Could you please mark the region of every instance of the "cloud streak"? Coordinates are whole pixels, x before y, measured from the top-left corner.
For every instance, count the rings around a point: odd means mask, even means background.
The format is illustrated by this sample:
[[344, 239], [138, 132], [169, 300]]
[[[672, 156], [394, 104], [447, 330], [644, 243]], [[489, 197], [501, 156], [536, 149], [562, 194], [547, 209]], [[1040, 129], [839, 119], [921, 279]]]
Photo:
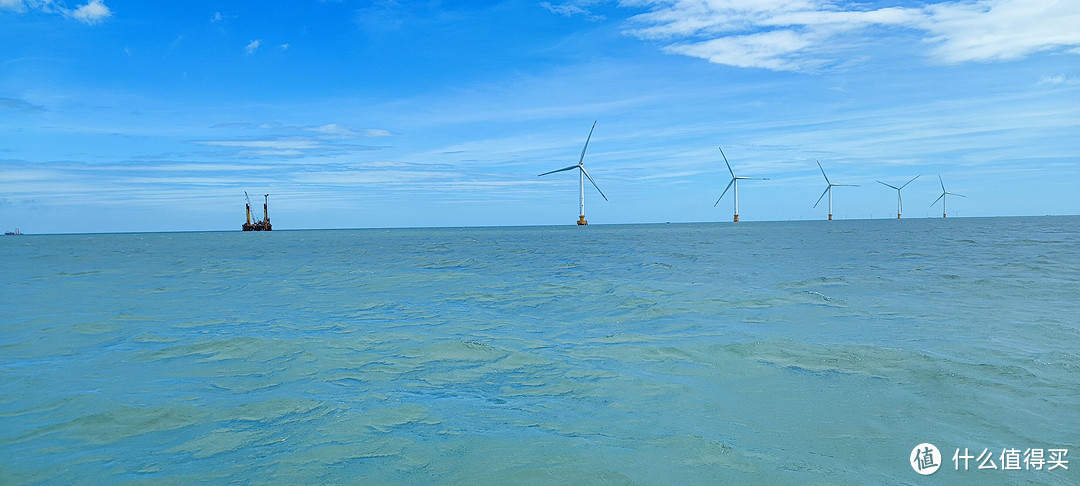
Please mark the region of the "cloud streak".
[[1065, 49], [1073, 54], [1080, 51], [1080, 3], [1057, 0], [980, 0], [973, 2], [937, 2], [919, 8], [907, 7], [869, 8], [859, 4], [838, 4], [821, 0], [623, 0], [621, 6], [649, 10], [630, 17], [627, 33], [644, 40], [660, 42], [666, 52], [701, 58], [718, 64], [783, 71], [811, 70], [838, 61], [829, 55], [843, 49], [835, 47], [848, 39], [870, 39], [884, 28], [906, 33], [919, 43], [928, 45], [930, 58], [943, 63], [1010, 61], [1039, 52]]
[[393, 133], [382, 129], [366, 129], [358, 130], [333, 123], [309, 126], [295, 126], [276, 123], [252, 123], [243, 122], [219, 124], [211, 128], [233, 130], [256, 130], [260, 135], [252, 136], [203, 139], [189, 141], [195, 145], [218, 148], [224, 151], [221, 155], [245, 158], [263, 158], [294, 159], [304, 157], [321, 157], [359, 152], [380, 150], [387, 147], [357, 144], [360, 139], [390, 137]]
[[11, 98], [0, 98], [0, 110], [10, 110], [26, 112], [42, 112], [46, 111], [43, 106], [37, 105], [24, 100]]
[[23, 13], [30, 11], [38, 11], [50, 14], [55, 14], [74, 19], [89, 25], [97, 24], [112, 16], [112, 11], [105, 5], [104, 0], [92, 0], [73, 9], [68, 8], [63, 3], [52, 0], [0, 0], [0, 9]]
[[596, 3], [596, 0], [579, 0], [575, 1], [567, 2], [557, 4], [553, 4], [549, 2], [541, 2], [539, 5], [553, 13], [564, 16], [569, 17], [580, 15], [590, 20], [603, 20], [605, 16], [593, 14], [588, 7]]

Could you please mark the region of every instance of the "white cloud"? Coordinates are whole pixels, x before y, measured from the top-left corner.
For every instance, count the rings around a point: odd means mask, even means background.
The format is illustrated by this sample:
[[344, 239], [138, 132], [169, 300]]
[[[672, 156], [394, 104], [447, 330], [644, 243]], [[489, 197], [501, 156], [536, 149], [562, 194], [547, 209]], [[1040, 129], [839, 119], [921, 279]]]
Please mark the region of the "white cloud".
[[943, 3], [926, 6], [927, 18], [920, 26], [930, 34], [929, 41], [935, 44], [933, 55], [946, 62], [987, 61], [1005, 61], [1019, 59], [1036, 52], [1062, 48], [1080, 48], [1080, 2], [1069, 0], [985, 0], [972, 3]]
[[36, 10], [44, 13], [55, 14], [75, 19], [90, 25], [98, 23], [112, 15], [111, 10], [104, 4], [104, 0], [91, 0], [87, 3], [74, 9], [67, 8], [62, 2], [58, 3], [53, 0], [0, 0], [0, 9], [9, 10], [21, 13], [31, 10]]
[[91, 25], [99, 22], [108, 17], [112, 14], [111, 10], [105, 5], [103, 0], [91, 0], [90, 2], [77, 8], [71, 12], [71, 16], [77, 20]]
[[[355, 129], [332, 123], [314, 126], [306, 126], [286, 125], [276, 122], [251, 123], [247, 122], [237, 122], [235, 123], [224, 123], [215, 125], [211, 128], [224, 128], [270, 130], [291, 138], [276, 138], [266, 142], [245, 140], [234, 142], [197, 142], [206, 145], [213, 144], [224, 147], [226, 143], [243, 144], [250, 146], [254, 143], [277, 143], [282, 140], [290, 143], [294, 143], [299, 140], [311, 141], [320, 140], [328, 143], [338, 141], [366, 138], [378, 138], [395, 136], [393, 132], [385, 129], [368, 128], [364, 129]], [[315, 138], [295, 137], [297, 131], [319, 134]]]
[[321, 143], [313, 140], [250, 140], [246, 141], [232, 140], [230, 141], [200, 141], [195, 143], [203, 145], [211, 146], [245, 148], [255, 148], [275, 150], [302, 150], [320, 148], [324, 147]]
[[21, 11], [25, 10], [25, 6], [21, 0], [0, 0], [0, 9], [10, 10], [15, 11]]
[[362, 132], [366, 137], [370, 137], [374, 138], [379, 137], [388, 137], [393, 136], [393, 133], [387, 130], [381, 129], [367, 129]]
[[601, 20], [605, 17], [601, 15], [595, 15], [588, 8], [599, 2], [595, 0], [576, 0], [553, 5], [549, 2], [542, 2], [538, 5], [554, 13], [568, 17], [572, 17], [576, 15], [581, 15], [591, 20]]
[[385, 137], [392, 136], [392, 133], [383, 129], [373, 129], [355, 130], [335, 124], [327, 124], [325, 125], [305, 128], [305, 130], [322, 134], [323, 135], [339, 139], [344, 139], [364, 137]]
[[1071, 86], [1080, 85], [1080, 78], [1066, 76], [1063, 72], [1062, 74], [1051, 75], [1042, 77], [1039, 82], [1040, 85], [1066, 85]]
[[666, 51], [705, 59], [714, 63], [777, 70], [803, 70], [823, 64], [828, 60], [820, 58], [820, 53], [836, 35], [884, 25], [909, 25], [921, 19], [920, 11], [893, 7], [869, 10], [841, 9], [820, 0], [641, 0], [637, 5], [649, 7], [651, 11], [630, 17], [631, 28], [628, 33], [643, 39], [667, 42]]
[[[937, 2], [918, 8], [897, 7], [871, 8], [855, 3], [838, 3], [825, 0], [621, 0], [620, 6], [648, 10], [630, 17], [627, 33], [642, 39], [663, 42], [665, 51], [706, 59], [713, 63], [778, 70], [801, 70], [835, 61], [824, 53], [839, 51], [839, 36], [870, 39], [883, 28], [906, 30], [930, 46], [929, 55], [944, 63], [1015, 60], [1036, 52], [1060, 49], [1073, 54], [1080, 53], [1080, 3], [1070, 0], [984, 0]], [[563, 11], [546, 5], [553, 12], [567, 14], [568, 10]]]
[[810, 36], [787, 30], [779, 30], [746, 35], [721, 37], [697, 43], [670, 45], [666, 51], [705, 59], [713, 63], [744, 67], [763, 68], [775, 70], [797, 70], [805, 67], [799, 59], [792, 59], [793, 55], [813, 44]]
[[214, 23], [221, 22], [219, 21], [223, 20], [223, 15], [219, 12], [215, 12], [211, 17], [211, 22]]
[[351, 129], [335, 124], [326, 124], [319, 126], [305, 128], [309, 131], [341, 138], [349, 138], [357, 136], [357, 133]]
[[250, 55], [257, 51], [262, 41], [257, 39], [251, 41], [245, 48], [245, 52]]

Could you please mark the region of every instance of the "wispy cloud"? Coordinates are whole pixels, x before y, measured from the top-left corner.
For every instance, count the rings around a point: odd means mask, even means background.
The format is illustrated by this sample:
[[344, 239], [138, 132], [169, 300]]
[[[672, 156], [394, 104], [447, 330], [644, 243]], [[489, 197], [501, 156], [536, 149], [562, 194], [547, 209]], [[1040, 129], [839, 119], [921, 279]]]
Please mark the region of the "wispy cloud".
[[554, 4], [547, 2], [542, 2], [538, 5], [556, 14], [571, 17], [579, 15], [592, 20], [601, 20], [605, 18], [603, 15], [599, 15], [592, 13], [591, 8], [600, 2], [593, 0], [577, 0]]
[[286, 125], [278, 122], [265, 122], [259, 123], [245, 122], [218, 123], [210, 128], [231, 129], [264, 130], [280, 133], [290, 133], [307, 132], [316, 133], [325, 139], [334, 139], [338, 140], [364, 138], [379, 138], [393, 136], [390, 130], [370, 128], [360, 129], [351, 128], [334, 123], [329, 123], [321, 125], [307, 126]]
[[381, 129], [371, 129], [355, 130], [335, 124], [327, 124], [319, 126], [302, 128], [305, 130], [337, 138], [384, 137], [392, 136], [391, 132]]
[[940, 62], [1003, 61], [1018, 59], [1036, 52], [1059, 49], [1080, 54], [1080, 3], [1051, 0], [986, 0], [932, 3], [920, 8], [894, 7], [872, 8], [856, 3], [839, 4], [823, 0], [764, 0], [752, 1], [730, 0], [623, 0], [622, 6], [649, 10], [631, 17], [628, 33], [639, 38], [663, 43], [665, 51], [705, 59], [714, 63], [783, 71], [806, 70], [837, 61], [829, 55], [838, 51], [841, 36], [870, 38], [884, 28], [911, 32], [913, 40], [930, 46], [929, 55]]
[[675, 44], [667, 47], [664, 51], [705, 59], [713, 63], [744, 67], [752, 67], [776, 70], [798, 70], [807, 66], [810, 61], [797, 59], [791, 56], [814, 44], [813, 35], [785, 30], [779, 30], [745, 35], [720, 37], [696, 43]]
[[367, 151], [379, 150], [386, 147], [366, 145], [357, 142], [363, 139], [392, 136], [389, 131], [380, 129], [355, 129], [332, 123], [310, 126], [285, 125], [277, 122], [252, 123], [248, 122], [218, 124], [211, 128], [233, 131], [240, 130], [257, 132], [253, 137], [250, 133], [243, 136], [195, 140], [190, 143], [207, 147], [214, 147], [226, 150], [222, 155], [244, 158], [293, 159], [307, 157], [322, 157]]
[[1080, 78], [1067, 76], [1061, 72], [1060, 74], [1045, 76], [1040, 79], [1039, 84], [1044, 85], [1066, 85], [1071, 86], [1080, 85]]
[[53, 0], [0, 0], [0, 9], [8, 10], [22, 13], [33, 10], [51, 14], [55, 14], [74, 19], [89, 25], [97, 24], [112, 15], [112, 11], [105, 5], [104, 0], [92, 0], [73, 9], [67, 8], [63, 2], [57, 2]]
[[0, 0], [0, 9], [2, 9], [19, 12], [25, 11], [27, 8], [22, 0]]
[[1036, 52], [1064, 48], [1077, 48], [1080, 43], [1080, 3], [1072, 1], [1034, 0], [986, 0], [977, 2], [955, 2], [932, 4], [925, 8], [925, 20], [918, 25], [930, 34], [929, 41], [934, 44], [933, 55], [946, 62], [985, 61], [1004, 61], [1018, 59]]
[[42, 112], [46, 110], [43, 106], [37, 105], [24, 100], [11, 98], [0, 98], [0, 110], [12, 110], [26, 112]]
[[201, 141], [195, 142], [202, 145], [226, 147], [253, 148], [257, 148], [277, 150], [300, 150], [318, 148], [322, 146], [319, 142], [311, 140], [250, 140], [246, 141], [238, 140], [229, 140], [225, 141]]
[[310, 138], [297, 137], [284, 139], [240, 140], [201, 140], [191, 142], [198, 145], [236, 150], [229, 155], [242, 158], [294, 158], [314, 156], [323, 157], [334, 154], [341, 154], [354, 152], [379, 150], [381, 147], [352, 144], [345, 144]]
[[256, 39], [249, 42], [249, 43], [245, 48], [245, 52], [250, 55], [256, 52], [261, 44], [261, 40]]

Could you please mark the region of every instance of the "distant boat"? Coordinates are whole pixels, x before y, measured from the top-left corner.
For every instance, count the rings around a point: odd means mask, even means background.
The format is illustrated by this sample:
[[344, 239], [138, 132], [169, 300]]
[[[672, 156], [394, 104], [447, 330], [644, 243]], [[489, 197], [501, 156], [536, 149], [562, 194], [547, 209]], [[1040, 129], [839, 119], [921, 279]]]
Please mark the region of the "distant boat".
[[272, 227], [268, 215], [268, 198], [269, 194], [264, 195], [265, 199], [264, 204], [264, 218], [253, 223], [251, 221], [251, 204], [247, 193], [245, 190], [246, 210], [246, 221], [242, 226], [242, 231], [271, 231]]
[[7, 236], [14, 236], [23, 235], [18, 227], [13, 231], [14, 232], [10, 231], [5, 232], [6, 237]]

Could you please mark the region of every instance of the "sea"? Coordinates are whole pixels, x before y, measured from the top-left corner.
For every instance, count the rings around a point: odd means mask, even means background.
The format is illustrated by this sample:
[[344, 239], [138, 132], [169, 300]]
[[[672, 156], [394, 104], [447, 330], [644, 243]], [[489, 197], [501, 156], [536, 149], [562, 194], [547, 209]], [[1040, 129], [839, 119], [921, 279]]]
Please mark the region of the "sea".
[[0, 484], [822, 484], [1080, 484], [1080, 216], [515, 227], [36, 235], [0, 238]]

